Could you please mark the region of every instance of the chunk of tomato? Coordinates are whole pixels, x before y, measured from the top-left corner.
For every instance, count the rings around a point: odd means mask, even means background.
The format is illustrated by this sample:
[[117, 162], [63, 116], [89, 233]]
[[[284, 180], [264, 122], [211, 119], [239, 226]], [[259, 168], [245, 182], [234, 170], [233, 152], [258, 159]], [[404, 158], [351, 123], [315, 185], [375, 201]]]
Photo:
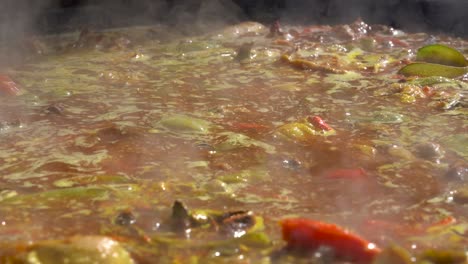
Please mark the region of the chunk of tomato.
[[302, 218], [290, 218], [281, 221], [283, 239], [287, 242], [287, 249], [313, 252], [322, 246], [328, 247], [332, 249], [336, 257], [354, 261], [361, 263], [371, 263], [375, 256], [381, 251], [376, 245], [345, 229], [333, 224]]

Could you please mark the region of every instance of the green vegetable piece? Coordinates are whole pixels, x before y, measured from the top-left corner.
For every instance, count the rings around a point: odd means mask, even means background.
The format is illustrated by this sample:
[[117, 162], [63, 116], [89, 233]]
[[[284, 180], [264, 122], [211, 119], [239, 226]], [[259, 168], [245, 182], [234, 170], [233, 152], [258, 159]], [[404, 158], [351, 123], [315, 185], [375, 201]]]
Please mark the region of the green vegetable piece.
[[27, 254], [26, 261], [27, 264], [53, 264], [57, 263], [78, 264], [98, 263], [103, 264], [135, 264], [129, 253], [117, 242], [107, 237], [95, 236], [77, 236], [65, 241], [59, 241], [43, 242], [33, 246], [32, 250]]
[[369, 37], [365, 37], [367, 38], [362, 38], [360, 41], [360, 45], [363, 50], [368, 51], [373, 51], [377, 45], [377, 41], [373, 38]]
[[302, 122], [298, 122], [290, 123], [284, 125], [278, 128], [276, 132], [281, 136], [288, 139], [300, 142], [305, 142], [312, 141], [318, 137], [316, 136], [329, 136], [337, 134], [334, 129], [328, 130], [323, 130], [315, 128], [311, 123], [306, 120], [302, 120]]
[[457, 154], [466, 158], [468, 158], [468, 149], [466, 146], [466, 142], [468, 142], [468, 135], [467, 133], [464, 133], [460, 134], [452, 134], [445, 137], [441, 138], [441, 145], [448, 149], [457, 153]]
[[413, 263], [411, 260], [411, 256], [408, 251], [407, 251], [403, 248], [396, 245], [393, 245], [387, 248], [378, 255], [374, 261], [373, 264], [409, 264]]
[[380, 112], [375, 112], [371, 120], [372, 123], [392, 124], [396, 124], [401, 123], [404, 121], [404, 116], [401, 114], [391, 112], [387, 111], [378, 111]]
[[191, 117], [184, 115], [174, 115], [166, 117], [161, 119], [160, 124], [171, 131], [183, 132], [208, 133], [210, 127], [210, 123], [204, 120]]
[[468, 73], [468, 67], [457, 67], [438, 64], [419, 62], [415, 62], [417, 63], [412, 63], [407, 65], [401, 69], [400, 69], [398, 73], [407, 76], [418, 76], [423, 77], [438, 76], [450, 78], [454, 78]]
[[0, 190], [0, 202], [7, 199], [11, 198], [19, 194], [16, 191], [12, 190]]
[[250, 168], [252, 169], [248, 169], [228, 174], [221, 175], [217, 178], [225, 183], [232, 184], [245, 182], [262, 181], [266, 180], [270, 177], [268, 173], [265, 169], [261, 168]]
[[73, 200], [74, 199], [84, 199], [97, 200], [105, 198], [108, 194], [108, 190], [104, 188], [92, 187], [76, 187], [74, 188], [68, 188], [52, 190], [36, 193], [21, 195], [17, 195], [10, 198], [6, 199], [1, 202], [3, 204], [22, 204], [30, 206], [41, 204], [47, 204], [56, 201], [56, 202]]
[[468, 62], [464, 55], [457, 50], [453, 48], [444, 45], [438, 44], [428, 45], [423, 47], [418, 50], [416, 60], [418, 61], [439, 64], [450, 66], [460, 67], [464, 67], [468, 66]]
[[467, 263], [465, 262], [468, 261], [466, 254], [462, 251], [444, 250], [439, 250], [431, 249], [426, 251], [421, 255], [420, 259], [423, 261], [427, 260], [428, 261], [433, 264], [458, 264]]
[[311, 138], [317, 134], [312, 128], [305, 124], [301, 123], [290, 123], [284, 125], [278, 129], [278, 131], [281, 135], [293, 140], [302, 141], [306, 141]]
[[264, 233], [258, 232], [253, 232], [245, 235], [236, 240], [240, 243], [249, 247], [256, 248], [260, 248], [270, 246], [271, 242], [270, 238]]
[[437, 76], [431, 76], [429, 77], [421, 78], [417, 78], [409, 81], [408, 83], [421, 86], [428, 86], [440, 84], [449, 84], [457, 86], [462, 86], [465, 84], [464, 83], [457, 80], [455, 80], [443, 77]]
[[54, 181], [53, 185], [57, 187], [72, 187], [77, 185], [100, 184], [111, 184], [128, 183], [129, 179], [124, 176], [116, 175], [92, 175], [90, 176], [79, 176], [61, 179], [56, 181]]
[[275, 153], [275, 147], [268, 144], [251, 138], [245, 135], [238, 133], [228, 132], [220, 133], [220, 135], [225, 137], [225, 139], [214, 147], [218, 151], [227, 151], [235, 149], [242, 148], [250, 147], [254, 146], [262, 148], [268, 153]]

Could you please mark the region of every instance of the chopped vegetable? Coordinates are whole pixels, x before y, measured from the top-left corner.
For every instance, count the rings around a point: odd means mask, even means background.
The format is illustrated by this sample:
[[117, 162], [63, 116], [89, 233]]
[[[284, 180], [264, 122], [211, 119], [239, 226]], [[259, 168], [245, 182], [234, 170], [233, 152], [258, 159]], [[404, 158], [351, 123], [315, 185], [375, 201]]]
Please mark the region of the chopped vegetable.
[[195, 133], [200, 133], [204, 134], [209, 132], [210, 127], [210, 123], [204, 120], [184, 115], [172, 115], [161, 118], [160, 124], [170, 130], [178, 132]]
[[391, 245], [383, 250], [376, 258], [373, 264], [409, 264], [414, 263], [412, 262], [410, 253], [403, 248], [396, 245]]
[[401, 69], [398, 73], [406, 76], [419, 76], [421, 77], [438, 76], [450, 78], [454, 78], [468, 73], [468, 67], [457, 67], [438, 64], [428, 63], [422, 63], [416, 62], [418, 63], [413, 63], [409, 64]]
[[241, 237], [249, 232], [263, 230], [263, 220], [259, 217], [254, 216], [252, 212], [248, 211], [219, 212], [213, 211], [203, 211], [199, 210], [189, 211], [181, 201], [175, 201], [172, 207], [172, 213], [169, 222], [172, 230], [178, 232], [184, 232], [189, 229], [198, 228], [206, 228], [210, 227], [214, 230], [222, 234], [237, 237]]
[[81, 176], [71, 177], [63, 179], [58, 180], [53, 183], [54, 186], [59, 187], [70, 187], [78, 185], [102, 184], [111, 184], [128, 183], [129, 181], [130, 180], [126, 177], [117, 175], [93, 175], [89, 176]]
[[0, 203], [7, 204], [20, 204], [23, 206], [38, 205], [43, 204], [41, 205], [47, 204], [52, 202], [71, 201], [78, 199], [101, 200], [107, 197], [109, 190], [105, 188], [99, 187], [74, 187], [72, 188], [66, 188], [34, 193], [29, 194], [17, 195], [10, 198], [5, 199]]
[[287, 243], [288, 250], [295, 250], [313, 252], [322, 246], [329, 247], [333, 249], [336, 256], [341, 258], [348, 259], [362, 263], [370, 263], [381, 250], [374, 244], [336, 225], [303, 218], [290, 218], [281, 221], [283, 238]]
[[312, 116], [314, 117], [307, 117], [307, 121], [309, 121], [316, 129], [320, 129], [325, 131], [329, 131], [333, 130], [321, 117], [317, 116]]
[[468, 259], [466, 252], [461, 251], [445, 250], [438, 250], [432, 249], [426, 251], [421, 255], [420, 260], [423, 261], [428, 261], [433, 264], [460, 264], [467, 263]]
[[[0, 46], [3, 79], [0, 97], [0, 264], [33, 264], [65, 263], [80, 255], [85, 262], [105, 263], [96, 247], [102, 239], [116, 241], [135, 263], [211, 264], [232, 263], [320, 263], [385, 264], [396, 263], [435, 264], [420, 254], [428, 250], [465, 251], [468, 240], [467, 192], [468, 166], [467, 107], [468, 75], [448, 78], [431, 69], [429, 77], [407, 77], [395, 73], [413, 58], [416, 62], [463, 71], [467, 68], [456, 52], [438, 47], [421, 50], [418, 59], [414, 52], [424, 43], [448, 43], [467, 56], [467, 39], [439, 34], [407, 33], [380, 25], [369, 26], [360, 21], [351, 25], [310, 26], [272, 24], [270, 31], [259, 23], [247, 23], [200, 35], [197, 30], [204, 22], [198, 19], [193, 26], [171, 28], [157, 24], [126, 28], [93, 29], [38, 37], [40, 57], [27, 53], [19, 61], [9, 55], [9, 43]], [[301, 214], [316, 219], [329, 219], [351, 224], [341, 227], [307, 219], [287, 220], [282, 224], [286, 242], [282, 241], [278, 218]], [[232, 1], [191, 1], [211, 18], [214, 5], [230, 8]], [[383, 254], [368, 240], [386, 246]], [[359, 235], [348, 232], [352, 225]], [[82, 237], [75, 243], [74, 235]]]
[[412, 63], [400, 69], [399, 73], [408, 76], [419, 76], [423, 77], [436, 76], [451, 78], [457, 77], [468, 73], [468, 62], [464, 56], [458, 51], [452, 48], [438, 44], [424, 46], [418, 50], [416, 60], [419, 62]]
[[311, 61], [303, 59], [297, 58], [291, 58], [291, 56], [285, 54], [281, 56], [281, 61], [285, 62], [296, 68], [304, 70], [308, 70], [321, 72], [326, 73], [342, 74], [346, 73], [346, 71], [341, 69], [329, 67], [330, 66], [321, 65]]
[[439, 64], [458, 67], [464, 67], [468, 66], [468, 60], [464, 57], [462, 53], [453, 48], [444, 45], [438, 44], [434, 44], [432, 45], [428, 45], [423, 47], [418, 50], [416, 60], [418, 61]]
[[116, 241], [107, 237], [95, 236], [78, 236], [62, 241], [40, 242], [33, 246], [27, 255], [25, 263], [28, 264], [53, 264], [57, 263], [78, 264], [96, 263], [105, 264], [133, 264], [135, 263], [128, 252]]
[[314, 116], [312, 117], [308, 117], [300, 122], [289, 123], [282, 126], [277, 129], [277, 133], [284, 137], [297, 141], [302, 142], [309, 142], [317, 139], [317, 136], [328, 136], [336, 134], [336, 131], [327, 124], [318, 116]]

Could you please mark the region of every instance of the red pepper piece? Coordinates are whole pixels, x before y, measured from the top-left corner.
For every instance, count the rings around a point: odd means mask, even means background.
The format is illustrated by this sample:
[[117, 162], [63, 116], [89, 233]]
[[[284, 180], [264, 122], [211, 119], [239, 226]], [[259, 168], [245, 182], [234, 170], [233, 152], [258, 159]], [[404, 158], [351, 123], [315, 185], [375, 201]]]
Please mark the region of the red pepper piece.
[[336, 256], [344, 259], [356, 261], [360, 263], [371, 263], [375, 256], [382, 251], [374, 244], [336, 225], [317, 221], [303, 218], [290, 218], [281, 221], [283, 239], [287, 242], [287, 249], [294, 250], [308, 251], [312, 252], [316, 250], [321, 246], [326, 246], [333, 249]]
[[428, 229], [430, 228], [439, 227], [447, 226], [453, 224], [454, 224], [458, 221], [452, 216], [448, 216], [429, 226]]
[[428, 97], [432, 97], [433, 96], [435, 92], [433, 88], [428, 86], [424, 86], [422, 89], [423, 93]]
[[367, 177], [367, 172], [362, 168], [353, 168], [351, 169], [337, 169], [329, 171], [324, 175], [328, 178], [341, 179], [362, 179], [366, 177]]
[[13, 96], [17, 95], [20, 91], [17, 85], [11, 78], [6, 75], [2, 74], [0, 74], [0, 95], [6, 95]]
[[311, 123], [315, 128], [320, 129], [326, 131], [334, 130], [320, 117], [318, 116], [312, 116], [314, 117], [309, 116], [308, 118], [307, 116], [307, 121]]

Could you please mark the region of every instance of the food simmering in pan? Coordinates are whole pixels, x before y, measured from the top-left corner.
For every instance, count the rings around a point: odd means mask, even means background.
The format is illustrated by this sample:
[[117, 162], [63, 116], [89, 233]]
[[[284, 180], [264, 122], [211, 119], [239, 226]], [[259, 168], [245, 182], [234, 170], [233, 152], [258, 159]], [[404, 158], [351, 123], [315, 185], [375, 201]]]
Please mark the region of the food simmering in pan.
[[3, 66], [0, 77], [0, 263], [379, 263], [465, 263], [468, 243], [468, 175], [467, 68], [468, 40], [424, 33], [407, 33], [382, 26], [371, 26], [359, 21], [349, 25], [297, 27], [275, 24], [268, 28], [256, 23], [245, 23], [199, 36], [184, 36], [156, 26], [98, 32], [90, 31], [29, 40], [15, 56], [23, 58], [22, 62]]

